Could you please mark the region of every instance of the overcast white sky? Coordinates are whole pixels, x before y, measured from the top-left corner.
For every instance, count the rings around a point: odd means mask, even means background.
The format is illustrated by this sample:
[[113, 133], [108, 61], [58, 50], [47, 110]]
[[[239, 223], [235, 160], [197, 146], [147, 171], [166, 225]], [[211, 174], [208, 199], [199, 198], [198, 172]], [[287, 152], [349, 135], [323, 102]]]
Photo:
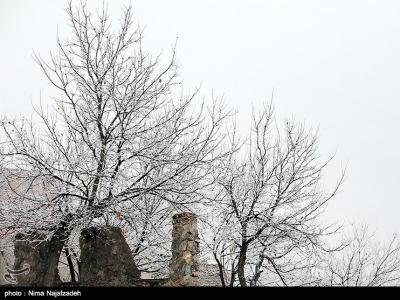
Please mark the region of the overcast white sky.
[[[348, 167], [346, 181], [339, 196], [332, 201], [327, 213], [330, 219], [368, 223], [383, 236], [400, 231], [399, 175], [400, 165], [399, 137], [400, 109], [400, 2], [395, 0], [339, 0], [333, 1], [291, 0], [240, 0], [132, 0], [136, 17], [141, 26], [145, 26], [145, 47], [156, 54], [162, 49], [168, 52], [178, 36], [178, 56], [186, 89], [202, 83], [202, 95], [210, 96], [212, 89], [216, 95], [224, 95], [227, 104], [239, 111], [239, 125], [247, 129], [252, 102], [256, 106], [269, 99], [273, 89], [275, 90], [275, 104], [278, 118], [294, 117], [320, 130], [321, 154], [325, 157], [337, 151], [336, 159], [326, 176], [326, 187], [332, 186], [339, 174], [342, 164]], [[66, 29], [65, 0], [0, 0], [0, 115], [28, 115], [32, 112], [31, 102], [38, 103], [40, 91], [45, 102], [52, 94], [45, 79], [31, 57], [33, 50], [44, 54], [55, 47], [57, 25], [61, 33]], [[117, 13], [122, 4], [129, 1], [105, 0], [113, 13]], [[91, 0], [91, 4], [102, 2]]]

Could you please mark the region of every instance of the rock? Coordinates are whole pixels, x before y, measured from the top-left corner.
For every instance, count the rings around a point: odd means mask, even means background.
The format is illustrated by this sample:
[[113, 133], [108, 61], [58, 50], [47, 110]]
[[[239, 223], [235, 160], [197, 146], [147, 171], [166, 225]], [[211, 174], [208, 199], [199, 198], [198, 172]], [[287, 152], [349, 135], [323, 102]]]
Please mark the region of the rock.
[[81, 256], [80, 271], [80, 278], [81, 286], [133, 286], [136, 280], [140, 279], [140, 273], [134, 261], [129, 247], [120, 229], [116, 227], [105, 227], [95, 228], [93, 227], [82, 231], [80, 239]]

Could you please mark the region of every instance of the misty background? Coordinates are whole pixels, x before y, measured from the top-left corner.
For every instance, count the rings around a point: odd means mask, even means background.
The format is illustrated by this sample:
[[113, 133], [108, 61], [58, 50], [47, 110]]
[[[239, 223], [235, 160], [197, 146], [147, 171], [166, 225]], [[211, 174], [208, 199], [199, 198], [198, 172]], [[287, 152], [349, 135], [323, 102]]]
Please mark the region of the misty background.
[[[328, 221], [366, 223], [382, 237], [386, 238], [400, 229], [398, 185], [400, 165], [398, 130], [400, 123], [400, 5], [399, 1], [346, 0], [329, 1], [305, 0], [243, 1], [181, 0], [145, 0], [119, 1], [105, 1], [113, 17], [118, 18], [122, 5], [132, 2], [137, 23], [144, 29], [144, 47], [156, 56], [161, 50], [167, 58], [178, 36], [177, 54], [185, 89], [191, 89], [201, 85], [199, 101], [204, 97], [209, 100], [212, 94], [224, 97], [226, 104], [236, 110], [238, 126], [242, 134], [247, 134], [250, 123], [252, 103], [256, 108], [270, 100], [273, 91], [277, 122], [292, 117], [319, 131], [321, 157], [326, 158], [335, 153], [335, 159], [325, 174], [323, 181], [327, 190], [334, 185], [343, 167], [347, 167], [346, 179], [339, 194], [329, 204], [326, 216]], [[64, 0], [0, 0], [0, 114], [11, 116], [31, 116], [32, 104], [51, 103], [51, 97], [56, 95], [32, 58], [33, 50], [44, 56], [56, 48], [57, 30], [61, 35], [69, 33]], [[90, 6], [101, 5], [101, 1], [90, 0]]]

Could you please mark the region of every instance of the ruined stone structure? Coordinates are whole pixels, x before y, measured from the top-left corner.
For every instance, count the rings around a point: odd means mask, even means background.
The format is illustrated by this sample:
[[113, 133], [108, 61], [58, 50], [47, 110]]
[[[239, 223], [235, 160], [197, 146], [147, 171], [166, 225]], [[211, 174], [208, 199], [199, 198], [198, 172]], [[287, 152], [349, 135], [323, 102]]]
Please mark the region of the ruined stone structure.
[[14, 266], [14, 270], [22, 270], [29, 267], [29, 272], [18, 276], [18, 285], [25, 286], [45, 286], [47, 287], [60, 285], [61, 281], [58, 272], [58, 265], [59, 259], [63, 246], [63, 242], [59, 239], [52, 239], [43, 241], [43, 238], [39, 235], [29, 235], [29, 236], [18, 234], [15, 238], [14, 247], [15, 259]]
[[140, 279], [140, 273], [133, 259], [130, 249], [123, 236], [120, 228], [112, 227], [102, 227], [100, 228], [90, 228], [82, 231], [80, 240], [81, 256], [80, 283], [83, 286], [130, 286], [134, 284], [136, 280]]
[[130, 249], [120, 229], [116, 227], [103, 227], [89, 228], [82, 231], [80, 235], [80, 265], [79, 272], [81, 280], [77, 283], [65, 283], [60, 280], [58, 265], [63, 245], [62, 239], [55, 237], [47, 241], [37, 236], [32, 235], [26, 236], [19, 234], [14, 241], [14, 253], [15, 259], [14, 270], [20, 270], [29, 266], [29, 273], [25, 272], [17, 276], [19, 286], [64, 286], [68, 285], [79, 286], [142, 286], [146, 287], [169, 286], [220, 286], [218, 271], [210, 265], [203, 265], [199, 263], [200, 246], [198, 234], [196, 214], [188, 213], [181, 213], [173, 216], [172, 245], [172, 257], [169, 270], [169, 278], [159, 279], [141, 279], [141, 274], [135, 263]]
[[3, 252], [0, 252], [0, 285], [4, 285], [7, 284], [6, 280], [4, 279], [5, 273], [5, 269], [7, 265], [5, 256]]
[[170, 276], [171, 284], [187, 286], [196, 286], [200, 285], [198, 278], [200, 274], [199, 261], [198, 256], [200, 252], [196, 215], [189, 213], [183, 213], [173, 216], [172, 247], [172, 257], [170, 265]]

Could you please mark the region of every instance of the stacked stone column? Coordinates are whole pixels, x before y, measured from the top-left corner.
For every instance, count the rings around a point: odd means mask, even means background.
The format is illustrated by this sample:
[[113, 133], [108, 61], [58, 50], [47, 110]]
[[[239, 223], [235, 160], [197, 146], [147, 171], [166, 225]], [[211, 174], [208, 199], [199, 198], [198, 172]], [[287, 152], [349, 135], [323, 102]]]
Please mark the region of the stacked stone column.
[[173, 216], [172, 247], [172, 257], [170, 265], [170, 280], [172, 285], [191, 286], [195, 286], [199, 285], [198, 279], [199, 273], [199, 259], [198, 257], [200, 252], [199, 245], [199, 241], [197, 223], [197, 218], [195, 214], [186, 212]]

